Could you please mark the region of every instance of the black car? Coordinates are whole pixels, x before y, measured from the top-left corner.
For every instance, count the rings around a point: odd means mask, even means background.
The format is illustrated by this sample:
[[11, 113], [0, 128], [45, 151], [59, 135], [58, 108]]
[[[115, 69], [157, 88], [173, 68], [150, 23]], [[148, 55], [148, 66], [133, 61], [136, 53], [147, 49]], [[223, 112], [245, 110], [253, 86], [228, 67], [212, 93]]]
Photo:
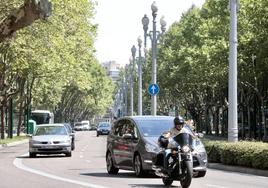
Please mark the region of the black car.
[[97, 130], [96, 130], [97, 132], [96, 134], [98, 138], [99, 135], [108, 135], [110, 132], [111, 128], [111, 124], [108, 122], [100, 122], [98, 125]]
[[71, 150], [74, 150], [75, 148], [75, 132], [69, 123], [64, 123], [64, 125], [66, 128], [68, 133], [71, 137]]
[[[169, 130], [173, 125], [173, 121], [174, 117], [168, 116], [133, 116], [131, 117], [125, 117], [121, 118], [114, 122], [110, 133], [107, 138], [106, 164], [108, 173], [111, 174], [117, 174], [120, 169], [129, 170], [133, 170], [137, 176], [142, 176], [148, 172], [153, 170], [152, 169], [153, 160], [161, 149], [158, 144], [158, 139], [161, 134], [165, 131]], [[193, 168], [195, 175], [200, 177], [205, 176], [206, 172], [207, 159], [207, 155], [204, 146], [198, 138], [194, 141], [193, 162]]]

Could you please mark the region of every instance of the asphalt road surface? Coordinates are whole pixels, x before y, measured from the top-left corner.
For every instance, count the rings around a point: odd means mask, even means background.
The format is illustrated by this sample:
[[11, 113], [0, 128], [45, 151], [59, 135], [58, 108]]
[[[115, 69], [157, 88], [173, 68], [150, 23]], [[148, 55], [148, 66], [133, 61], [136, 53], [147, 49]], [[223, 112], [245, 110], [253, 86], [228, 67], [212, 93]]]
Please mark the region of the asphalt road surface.
[[[37, 158], [28, 158], [28, 143], [13, 146], [0, 149], [0, 188], [83, 188], [87, 187], [94, 188], [126, 188], [130, 187], [137, 188], [164, 188], [164, 186], [161, 179], [153, 175], [143, 178], [136, 178], [134, 172], [128, 171], [120, 170], [118, 175], [108, 175], [106, 169], [105, 157], [106, 143], [106, 136], [102, 136], [96, 137], [96, 131], [85, 131], [81, 132], [76, 132], [76, 148], [73, 152], [71, 157], [66, 157], [63, 155], [38, 156]], [[219, 170], [208, 169], [207, 175], [203, 178], [194, 178], [192, 181], [191, 188], [268, 188], [268, 177], [258, 176], [232, 172], [227, 172]], [[180, 183], [176, 181], [169, 187], [180, 187]]]

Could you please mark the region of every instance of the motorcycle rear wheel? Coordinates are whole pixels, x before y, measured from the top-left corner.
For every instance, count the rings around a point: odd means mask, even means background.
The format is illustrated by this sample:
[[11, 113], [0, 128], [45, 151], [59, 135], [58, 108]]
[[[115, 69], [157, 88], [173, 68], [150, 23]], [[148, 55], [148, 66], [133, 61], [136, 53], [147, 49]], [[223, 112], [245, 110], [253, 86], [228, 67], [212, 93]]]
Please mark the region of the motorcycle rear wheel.
[[183, 188], [188, 188], [190, 185], [192, 180], [193, 174], [193, 169], [192, 162], [190, 161], [184, 161], [182, 168], [182, 171], [183, 175], [181, 179], [180, 178], [180, 183], [182, 187]]
[[169, 186], [173, 183], [173, 179], [168, 177], [163, 177], [162, 180], [165, 186]]

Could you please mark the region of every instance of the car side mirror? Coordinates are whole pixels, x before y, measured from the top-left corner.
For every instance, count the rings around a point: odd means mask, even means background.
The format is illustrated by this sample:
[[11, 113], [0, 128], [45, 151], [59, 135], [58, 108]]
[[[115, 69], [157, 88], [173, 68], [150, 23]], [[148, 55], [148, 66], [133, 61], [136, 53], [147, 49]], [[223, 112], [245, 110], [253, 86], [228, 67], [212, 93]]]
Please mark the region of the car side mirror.
[[74, 136], [75, 135], [72, 131], [72, 133], [70, 133], [70, 136]]

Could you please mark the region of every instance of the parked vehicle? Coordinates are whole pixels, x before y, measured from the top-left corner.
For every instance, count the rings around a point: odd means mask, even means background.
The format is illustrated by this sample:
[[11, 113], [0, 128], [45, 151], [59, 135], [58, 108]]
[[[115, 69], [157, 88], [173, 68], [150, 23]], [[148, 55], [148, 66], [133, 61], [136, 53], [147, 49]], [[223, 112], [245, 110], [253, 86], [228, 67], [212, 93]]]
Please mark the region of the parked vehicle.
[[190, 185], [192, 180], [193, 172], [193, 164], [192, 153], [193, 147], [192, 149], [193, 138], [191, 134], [187, 133], [181, 133], [171, 138], [164, 140], [169, 142], [168, 143], [168, 147], [165, 147], [165, 148], [164, 152], [160, 152], [157, 156], [163, 156], [158, 158], [165, 161], [163, 165], [157, 166], [153, 166], [156, 175], [162, 178], [163, 183], [167, 186], [169, 186], [174, 182], [172, 181], [176, 180], [180, 181], [182, 188], [188, 188]]
[[75, 131], [74, 131], [69, 123], [64, 123], [64, 125], [68, 133], [71, 137], [71, 149], [74, 150], [75, 148]]
[[95, 124], [91, 124], [91, 130], [97, 130], [97, 125]]
[[37, 125], [36, 129], [34, 133], [29, 140], [29, 157], [36, 157], [37, 154], [64, 154], [68, 157], [71, 157], [72, 152], [71, 149], [71, 138], [67, 131], [67, 130], [64, 125], [65, 124], [44, 124], [40, 125]]
[[97, 132], [96, 134], [98, 138], [99, 135], [108, 135], [110, 132], [111, 128], [111, 124], [108, 122], [100, 122], [98, 125], [97, 130], [96, 130]]
[[88, 120], [85, 120], [81, 121], [81, 122], [83, 126], [83, 130], [90, 130], [91, 129], [90, 122]]
[[[169, 130], [173, 125], [173, 121], [174, 117], [168, 116], [132, 116], [130, 117], [124, 117], [119, 119], [113, 123], [111, 131], [107, 138], [106, 162], [107, 170], [109, 174], [117, 174], [120, 169], [133, 170], [137, 176], [142, 176], [148, 172], [153, 170], [152, 168], [153, 160], [159, 152], [161, 148], [158, 145], [158, 139], [161, 134], [165, 131]], [[204, 146], [198, 137], [193, 140], [193, 171], [196, 176], [205, 176], [206, 172], [207, 159], [207, 155]]]
[[81, 122], [78, 122], [74, 123], [74, 130], [77, 131], [83, 131], [84, 129], [84, 127]]

